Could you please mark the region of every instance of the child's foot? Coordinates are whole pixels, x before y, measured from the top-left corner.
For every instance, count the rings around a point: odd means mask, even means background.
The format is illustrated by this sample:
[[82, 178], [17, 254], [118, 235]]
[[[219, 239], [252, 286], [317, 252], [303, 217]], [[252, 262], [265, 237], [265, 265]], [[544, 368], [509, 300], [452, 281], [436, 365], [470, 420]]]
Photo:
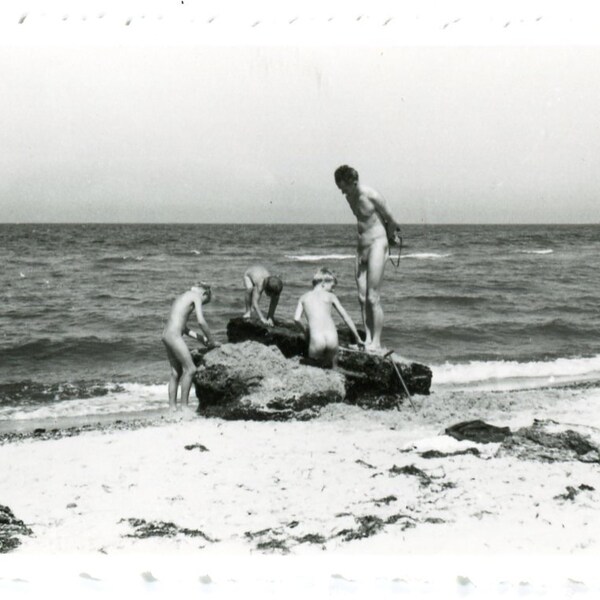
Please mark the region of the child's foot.
[[366, 351], [374, 354], [383, 355], [388, 351], [384, 348], [380, 346], [377, 346], [371, 343], [371, 344], [365, 346]]

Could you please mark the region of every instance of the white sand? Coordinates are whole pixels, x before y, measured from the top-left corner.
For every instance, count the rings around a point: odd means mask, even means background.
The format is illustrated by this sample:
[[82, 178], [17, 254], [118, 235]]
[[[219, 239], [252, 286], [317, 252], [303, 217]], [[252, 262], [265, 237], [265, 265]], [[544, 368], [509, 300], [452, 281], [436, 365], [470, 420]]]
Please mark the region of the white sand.
[[[307, 422], [265, 423], [194, 419], [129, 431], [95, 431], [57, 440], [27, 440], [0, 446], [1, 504], [6, 505], [35, 532], [12, 553], [22, 555], [84, 553], [116, 555], [147, 553], [207, 553], [211, 555], [245, 555], [288, 551], [294, 555], [333, 553], [338, 555], [383, 553], [436, 555], [513, 553], [534, 554], [594, 554], [600, 550], [598, 511], [600, 495], [600, 466], [576, 462], [547, 464], [508, 458], [490, 458], [498, 445], [479, 445], [481, 458], [469, 455], [424, 460], [418, 453], [431, 448], [452, 451], [477, 446], [439, 435], [443, 428], [464, 419], [481, 418], [493, 424], [515, 427], [530, 424], [533, 416], [600, 428], [598, 397], [573, 392], [571, 397], [550, 392], [542, 396], [518, 395], [497, 397], [491, 405], [465, 406], [432, 396], [417, 399], [419, 412], [416, 416], [407, 410], [378, 412], [340, 405], [329, 406], [319, 419]], [[181, 533], [173, 537], [132, 538], [135, 528], [123, 519], [172, 522], [179, 527], [202, 531], [211, 540]], [[413, 465], [432, 477], [431, 485], [421, 485], [418, 476], [390, 473], [390, 468]], [[360, 531], [360, 518], [376, 517], [364, 523], [380, 523], [373, 535], [348, 540], [348, 531]], [[582, 491], [572, 500], [555, 499], [570, 486], [578, 488], [582, 483], [595, 489]], [[203, 444], [209, 451], [185, 450], [184, 445]], [[258, 544], [275, 541], [276, 548], [260, 550]], [[313, 543], [298, 541], [309, 534]]]

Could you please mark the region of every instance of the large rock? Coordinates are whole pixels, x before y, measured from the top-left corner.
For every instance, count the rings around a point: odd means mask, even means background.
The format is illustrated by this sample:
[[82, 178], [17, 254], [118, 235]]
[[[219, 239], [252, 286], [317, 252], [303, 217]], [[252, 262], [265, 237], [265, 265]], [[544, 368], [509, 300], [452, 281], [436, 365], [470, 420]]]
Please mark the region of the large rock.
[[306, 350], [307, 342], [304, 334], [293, 321], [289, 321], [276, 319], [273, 327], [266, 326], [256, 320], [245, 319], [241, 317], [237, 317], [230, 320], [227, 325], [227, 337], [229, 342], [235, 343], [247, 341], [255, 341], [265, 345], [276, 345], [285, 357], [303, 356]]
[[[432, 376], [431, 370], [425, 365], [404, 360], [396, 354], [387, 359], [380, 355], [349, 349], [351, 342], [351, 334], [344, 328], [338, 332], [341, 347], [338, 357], [338, 366], [347, 378], [347, 401], [363, 404], [388, 396], [388, 404], [393, 405], [397, 396], [406, 394], [392, 362], [394, 362], [410, 394], [429, 394]], [[230, 320], [227, 326], [227, 334], [229, 342], [255, 341], [268, 346], [277, 346], [286, 357], [305, 356], [307, 348], [307, 341], [305, 335], [294, 322], [276, 319], [274, 327], [268, 327], [255, 320], [248, 320], [238, 317]]]
[[342, 401], [345, 396], [345, 382], [342, 374], [300, 364], [298, 359], [287, 360], [277, 347], [249, 341], [235, 344], [227, 344], [205, 353], [195, 355], [198, 368], [195, 378], [196, 395], [199, 399], [199, 413], [208, 416], [217, 416], [227, 419], [276, 420], [298, 419], [306, 420], [319, 415], [319, 407], [329, 403]]

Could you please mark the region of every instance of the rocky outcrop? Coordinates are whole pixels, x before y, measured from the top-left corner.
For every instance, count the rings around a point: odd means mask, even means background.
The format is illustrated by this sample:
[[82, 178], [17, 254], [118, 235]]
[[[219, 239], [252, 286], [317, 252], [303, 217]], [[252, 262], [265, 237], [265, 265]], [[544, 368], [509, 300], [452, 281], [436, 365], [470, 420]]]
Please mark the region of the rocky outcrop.
[[216, 416], [227, 419], [286, 420], [291, 419], [306, 420], [319, 415], [319, 407], [332, 402], [341, 402], [345, 396], [345, 379], [339, 372], [324, 370], [301, 364], [298, 359], [286, 359], [278, 348], [251, 341], [241, 343], [224, 345], [205, 353], [195, 355], [198, 367], [194, 382], [199, 403], [199, 413], [208, 416]]
[[241, 317], [237, 317], [230, 320], [227, 325], [227, 338], [230, 343], [237, 343], [247, 341], [255, 341], [268, 346], [276, 346], [286, 358], [304, 355], [307, 343], [304, 334], [293, 321], [281, 320], [277, 319], [273, 327], [266, 326], [256, 320], [245, 319]]
[[[378, 401], [384, 404], [394, 405], [397, 401], [398, 396], [406, 395], [393, 363], [395, 364], [410, 394], [429, 394], [432, 376], [431, 370], [425, 365], [407, 361], [395, 354], [388, 358], [378, 355], [348, 348], [352, 340], [348, 331], [341, 329], [338, 333], [341, 347], [338, 357], [338, 367], [346, 378], [346, 401], [367, 404]], [[255, 341], [268, 346], [276, 346], [285, 357], [305, 356], [308, 343], [304, 334], [292, 321], [276, 320], [274, 327], [268, 327], [255, 320], [246, 320], [239, 317], [230, 320], [227, 326], [227, 334], [229, 342]]]

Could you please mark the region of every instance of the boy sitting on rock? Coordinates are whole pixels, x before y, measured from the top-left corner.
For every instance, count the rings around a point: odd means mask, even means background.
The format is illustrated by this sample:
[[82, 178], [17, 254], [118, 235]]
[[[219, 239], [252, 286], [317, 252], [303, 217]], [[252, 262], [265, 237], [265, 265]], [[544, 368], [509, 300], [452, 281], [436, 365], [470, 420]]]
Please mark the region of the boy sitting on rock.
[[335, 276], [330, 270], [322, 268], [318, 270], [313, 279], [313, 290], [304, 294], [299, 300], [294, 318], [295, 322], [304, 330], [303, 324], [301, 320], [304, 312], [308, 323], [307, 333], [309, 340], [308, 357], [326, 367], [335, 367], [336, 360], [339, 344], [337, 330], [332, 315], [332, 306], [336, 309], [354, 336], [359, 346], [365, 346], [352, 320], [332, 291], [338, 281]]
[[[243, 316], [244, 319], [250, 319], [253, 309], [262, 324], [269, 326], [274, 326], [273, 319], [282, 289], [283, 285], [281, 278], [276, 276], [272, 276], [266, 268], [260, 265], [256, 265], [247, 269], [244, 275], [245, 297], [245, 312]], [[265, 318], [259, 307], [259, 301], [263, 290], [270, 299], [270, 303], [267, 317]]]

